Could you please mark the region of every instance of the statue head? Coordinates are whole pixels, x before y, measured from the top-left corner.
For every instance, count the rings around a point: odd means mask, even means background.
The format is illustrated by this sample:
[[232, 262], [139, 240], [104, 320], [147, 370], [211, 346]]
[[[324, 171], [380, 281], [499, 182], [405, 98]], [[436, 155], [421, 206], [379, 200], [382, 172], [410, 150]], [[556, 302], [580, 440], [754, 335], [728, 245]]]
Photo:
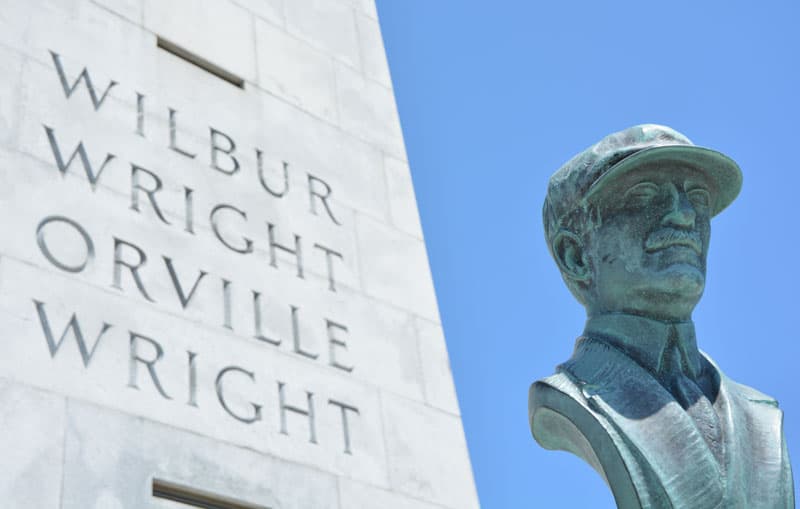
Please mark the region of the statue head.
[[710, 234], [710, 220], [734, 200], [741, 187], [741, 171], [733, 160], [719, 152], [693, 145], [688, 138], [669, 127], [647, 124], [632, 127], [608, 136], [571, 159], [551, 176], [543, 211], [544, 228], [548, 246], [569, 289], [586, 308], [589, 315], [623, 312], [664, 320], [687, 320], [702, 295], [705, 284], [706, 260]]

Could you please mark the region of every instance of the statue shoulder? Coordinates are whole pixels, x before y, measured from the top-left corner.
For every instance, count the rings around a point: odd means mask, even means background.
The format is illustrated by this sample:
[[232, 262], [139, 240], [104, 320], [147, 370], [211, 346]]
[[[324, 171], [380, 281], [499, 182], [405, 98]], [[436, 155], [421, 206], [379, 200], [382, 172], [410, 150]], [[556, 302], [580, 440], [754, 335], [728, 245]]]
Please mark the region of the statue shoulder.
[[573, 453], [588, 463], [604, 480], [611, 488], [619, 508], [641, 508], [638, 494], [625, 459], [631, 460], [614, 426], [601, 414], [592, 409], [580, 383], [562, 370], [553, 375], [533, 383], [529, 392], [529, 422], [534, 439], [545, 449], [562, 450]]
[[[627, 358], [617, 359], [618, 353], [604, 344], [584, 337], [578, 339], [573, 357], [557, 367], [556, 373], [532, 384], [529, 394], [529, 416], [531, 428], [534, 437], [540, 445], [548, 449], [566, 450], [577, 454], [597, 469], [591, 457], [587, 457], [583, 452], [588, 433], [596, 435], [605, 435], [615, 433], [614, 428], [605, 415], [594, 408], [591, 396], [613, 379], [613, 373], [606, 373], [609, 366], [614, 366], [612, 371], [627, 362]], [[554, 413], [560, 415], [563, 419], [557, 418]]]
[[618, 508], [662, 507], [668, 498], [649, 464], [630, 441], [625, 431], [642, 420], [636, 416], [620, 415], [613, 411], [616, 405], [624, 405], [632, 398], [638, 401], [644, 386], [658, 384], [657, 380], [646, 377], [635, 362], [620, 351], [600, 341], [582, 337], [577, 342], [573, 356], [557, 368], [557, 373], [534, 383], [529, 392], [529, 422], [534, 439], [544, 448], [571, 452], [590, 464], [612, 489]]
[[590, 408], [577, 383], [564, 372], [559, 372], [532, 384], [529, 393], [529, 422], [534, 439], [544, 448], [552, 450], [564, 450], [575, 454], [587, 462], [599, 473], [605, 477], [601, 464], [588, 439], [585, 423], [598, 418]]

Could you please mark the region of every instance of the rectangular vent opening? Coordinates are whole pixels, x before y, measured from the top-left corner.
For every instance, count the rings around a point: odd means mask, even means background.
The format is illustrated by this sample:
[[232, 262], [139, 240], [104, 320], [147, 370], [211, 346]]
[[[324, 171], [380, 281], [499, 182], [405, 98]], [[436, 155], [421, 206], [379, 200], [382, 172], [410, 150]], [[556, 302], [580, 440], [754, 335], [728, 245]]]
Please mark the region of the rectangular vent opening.
[[209, 509], [271, 509], [264, 506], [250, 504], [234, 500], [227, 497], [220, 496], [162, 480], [153, 479], [152, 488], [152, 493], [153, 497], [180, 503], [192, 508]]
[[176, 44], [159, 36], [157, 38], [157, 47], [178, 57], [204, 70], [209, 73], [230, 83], [240, 88], [244, 89], [244, 79], [228, 71]]

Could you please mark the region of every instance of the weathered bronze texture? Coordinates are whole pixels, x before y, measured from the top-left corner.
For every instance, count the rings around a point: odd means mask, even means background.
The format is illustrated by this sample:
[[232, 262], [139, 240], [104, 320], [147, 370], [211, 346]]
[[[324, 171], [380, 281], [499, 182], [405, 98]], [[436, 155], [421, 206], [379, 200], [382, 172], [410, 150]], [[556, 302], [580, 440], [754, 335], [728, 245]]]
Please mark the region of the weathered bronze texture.
[[545, 235], [550, 250], [570, 291], [585, 306], [588, 319], [570, 360], [558, 366], [555, 374], [531, 385], [528, 411], [533, 436], [544, 448], [570, 451], [588, 462], [608, 482], [619, 508], [794, 508], [794, 494], [791, 468], [782, 428], [783, 415], [773, 398], [728, 379], [706, 354], [698, 350], [691, 315], [704, 290], [711, 218], [733, 202], [741, 187], [742, 175], [736, 163], [721, 153], [693, 145], [685, 136], [665, 126], [641, 125], [610, 135], [570, 160], [551, 177], [543, 211]]

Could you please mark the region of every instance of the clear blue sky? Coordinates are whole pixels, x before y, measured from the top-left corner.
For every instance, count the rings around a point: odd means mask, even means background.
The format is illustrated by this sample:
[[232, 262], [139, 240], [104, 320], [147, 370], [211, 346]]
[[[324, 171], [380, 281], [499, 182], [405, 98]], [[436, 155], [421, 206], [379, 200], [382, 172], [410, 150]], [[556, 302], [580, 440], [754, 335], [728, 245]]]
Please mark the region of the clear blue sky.
[[800, 360], [798, 247], [800, 103], [800, 5], [796, 2], [689, 1], [647, 2], [420, 0], [378, 0], [378, 7], [478, 490], [483, 508], [614, 508], [612, 496], [597, 474], [571, 454], [543, 450], [532, 440], [527, 423], [527, 393], [530, 382], [552, 373], [555, 365], [567, 359], [584, 322], [583, 310], [566, 290], [542, 239], [541, 208], [549, 176], [567, 159], [607, 134], [635, 124], [650, 122], [671, 125], [699, 144], [733, 156], [744, 172], [744, 187], [737, 201], [713, 221], [706, 292], [694, 315], [700, 345], [730, 377], [776, 397], [785, 411], [785, 429], [796, 472], [800, 472], [800, 392], [794, 383]]

